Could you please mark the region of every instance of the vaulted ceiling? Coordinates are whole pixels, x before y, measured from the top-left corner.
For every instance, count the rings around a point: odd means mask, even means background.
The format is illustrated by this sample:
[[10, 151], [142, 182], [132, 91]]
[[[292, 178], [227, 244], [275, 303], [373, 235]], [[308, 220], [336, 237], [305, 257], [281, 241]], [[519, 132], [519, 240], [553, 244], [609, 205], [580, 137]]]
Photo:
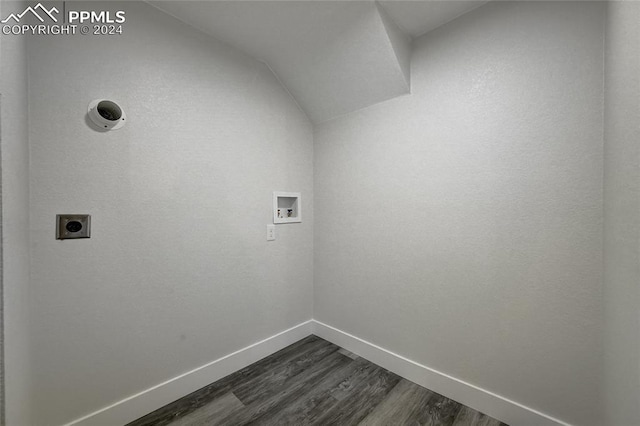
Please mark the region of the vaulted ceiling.
[[268, 64], [312, 121], [318, 123], [409, 92], [410, 88], [410, 68], [411, 40], [487, 2], [484, 1], [340, 1], [150, 1], [152, 5]]

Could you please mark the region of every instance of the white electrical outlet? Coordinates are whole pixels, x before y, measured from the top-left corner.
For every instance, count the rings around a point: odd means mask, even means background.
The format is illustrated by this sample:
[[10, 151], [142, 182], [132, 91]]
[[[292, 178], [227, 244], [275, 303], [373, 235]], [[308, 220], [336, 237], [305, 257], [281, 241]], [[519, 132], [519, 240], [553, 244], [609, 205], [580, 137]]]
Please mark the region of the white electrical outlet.
[[267, 227], [267, 241], [272, 241], [276, 239], [275, 230], [275, 225], [271, 224], [268, 224]]

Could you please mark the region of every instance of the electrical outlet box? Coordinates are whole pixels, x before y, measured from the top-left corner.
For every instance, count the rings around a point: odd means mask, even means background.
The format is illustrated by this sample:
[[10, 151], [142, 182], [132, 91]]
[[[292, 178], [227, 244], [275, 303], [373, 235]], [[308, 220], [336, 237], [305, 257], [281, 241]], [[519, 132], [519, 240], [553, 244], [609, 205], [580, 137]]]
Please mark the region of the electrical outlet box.
[[275, 232], [275, 225], [271, 224], [268, 224], [267, 227], [267, 241], [273, 241], [276, 239]]
[[56, 231], [57, 239], [69, 239], [90, 238], [91, 216], [84, 214], [61, 214], [56, 216]]

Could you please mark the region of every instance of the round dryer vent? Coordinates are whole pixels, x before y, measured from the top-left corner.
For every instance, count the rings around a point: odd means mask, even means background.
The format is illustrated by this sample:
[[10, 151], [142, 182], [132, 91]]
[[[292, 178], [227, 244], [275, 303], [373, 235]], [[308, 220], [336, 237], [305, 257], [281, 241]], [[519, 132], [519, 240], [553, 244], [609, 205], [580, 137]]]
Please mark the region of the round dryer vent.
[[125, 125], [126, 115], [124, 111], [116, 102], [104, 99], [99, 99], [91, 102], [88, 108], [88, 115], [92, 122], [100, 128], [104, 130], [116, 130]]

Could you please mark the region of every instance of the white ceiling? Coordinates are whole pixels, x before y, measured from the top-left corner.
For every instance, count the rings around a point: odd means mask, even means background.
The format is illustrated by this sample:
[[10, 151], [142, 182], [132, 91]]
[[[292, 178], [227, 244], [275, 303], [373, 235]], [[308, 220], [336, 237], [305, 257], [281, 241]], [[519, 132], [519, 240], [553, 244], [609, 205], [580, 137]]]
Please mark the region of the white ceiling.
[[416, 38], [488, 2], [484, 0], [468, 1], [451, 0], [447, 1], [422, 1], [416, 0], [412, 1], [402, 0], [382, 0], [380, 3], [389, 16], [399, 27], [413, 38]]
[[385, 1], [380, 4], [372, 1], [149, 1], [152, 5], [268, 64], [312, 121], [317, 123], [409, 92], [410, 40], [486, 2], [483, 1]]

